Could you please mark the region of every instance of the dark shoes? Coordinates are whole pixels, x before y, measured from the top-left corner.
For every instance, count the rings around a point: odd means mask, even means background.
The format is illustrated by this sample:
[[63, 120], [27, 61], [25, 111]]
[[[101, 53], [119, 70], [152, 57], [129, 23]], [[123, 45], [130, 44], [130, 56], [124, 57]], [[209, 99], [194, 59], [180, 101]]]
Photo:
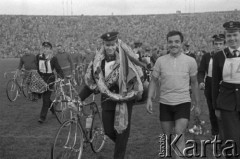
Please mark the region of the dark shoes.
[[[38, 121], [40, 124], [44, 123], [45, 121], [46, 120], [40, 117]], [[52, 107], [49, 109], [54, 116], [55, 114], [55, 112], [54, 107]]]
[[50, 110], [53, 115], [55, 115], [55, 111], [53, 107], [51, 107]]
[[29, 99], [34, 102], [37, 102], [39, 98], [40, 100], [41, 98], [41, 94], [37, 93], [33, 93], [29, 94]]
[[45, 122], [45, 120], [40, 118], [40, 119], [37, 121], [41, 124]]

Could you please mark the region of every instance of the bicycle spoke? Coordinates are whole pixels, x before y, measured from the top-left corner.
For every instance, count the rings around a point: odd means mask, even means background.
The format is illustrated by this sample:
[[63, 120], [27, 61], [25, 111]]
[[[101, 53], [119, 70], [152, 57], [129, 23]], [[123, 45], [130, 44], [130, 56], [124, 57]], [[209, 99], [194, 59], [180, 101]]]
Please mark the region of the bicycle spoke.
[[15, 80], [12, 79], [8, 81], [6, 89], [7, 96], [10, 101], [15, 101], [19, 95], [18, 88], [17, 84], [16, 84]]
[[62, 126], [60, 128], [55, 138], [55, 140], [52, 149], [52, 159], [71, 159], [69, 158], [76, 159], [80, 159], [82, 154], [83, 146], [83, 135], [81, 129], [75, 120], [69, 120], [65, 122], [64, 122]]
[[57, 120], [58, 120], [60, 124], [69, 119], [71, 119], [71, 113], [69, 109], [67, 107], [67, 103], [65, 102], [54, 102], [53, 105], [55, 112], [55, 116], [56, 114]]
[[106, 137], [105, 135], [103, 126], [100, 114], [97, 108], [97, 105], [95, 105], [94, 115], [91, 131], [90, 138], [91, 136], [91, 147], [92, 149], [95, 153], [100, 152], [103, 147], [105, 143]]

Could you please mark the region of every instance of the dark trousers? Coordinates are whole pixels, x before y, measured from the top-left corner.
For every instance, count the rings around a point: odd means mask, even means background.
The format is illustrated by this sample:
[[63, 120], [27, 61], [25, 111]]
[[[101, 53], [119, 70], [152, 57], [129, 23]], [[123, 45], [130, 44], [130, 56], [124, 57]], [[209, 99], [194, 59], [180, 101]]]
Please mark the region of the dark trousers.
[[[221, 117], [223, 125], [223, 129], [225, 140], [232, 140], [236, 142], [237, 149], [237, 153], [240, 154], [240, 112], [234, 111], [219, 110], [221, 111]], [[228, 158], [234, 159], [240, 159], [240, 156], [236, 157], [230, 157]], [[227, 152], [231, 154], [233, 153], [231, 152]], [[224, 145], [227, 146], [231, 146], [229, 145]], [[225, 157], [227, 158], [229, 157]]]
[[102, 117], [104, 128], [106, 134], [115, 144], [114, 155], [114, 159], [124, 159], [125, 154], [128, 140], [130, 132], [131, 118], [133, 102], [129, 102], [127, 103], [128, 111], [128, 126], [126, 130], [125, 130], [120, 134], [118, 134], [116, 130], [114, 128], [114, 124], [115, 110], [108, 110], [110, 109], [104, 110], [105, 105], [106, 107], [110, 106], [115, 107], [116, 103], [117, 102], [109, 101], [107, 102], [103, 102], [102, 105], [103, 108], [102, 113]]
[[43, 103], [41, 111], [40, 116], [41, 119], [45, 120], [48, 112], [48, 110], [52, 102], [50, 98], [51, 96], [51, 94], [52, 92], [48, 90], [49, 91], [44, 92], [42, 95]]
[[206, 98], [209, 112], [209, 116], [211, 125], [211, 129], [212, 135], [219, 135], [219, 122], [215, 114], [215, 111], [213, 107], [212, 100], [211, 83], [211, 79], [212, 78], [208, 77], [206, 79], [205, 85], [205, 89], [204, 93]]

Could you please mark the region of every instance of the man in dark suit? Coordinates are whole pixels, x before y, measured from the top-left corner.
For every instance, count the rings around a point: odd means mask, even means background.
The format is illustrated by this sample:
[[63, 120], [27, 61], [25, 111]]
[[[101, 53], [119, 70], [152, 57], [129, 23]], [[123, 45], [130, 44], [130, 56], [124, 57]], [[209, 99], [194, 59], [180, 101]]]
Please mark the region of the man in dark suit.
[[223, 34], [217, 34], [212, 37], [213, 39], [212, 43], [214, 48], [214, 50], [213, 51], [209, 53], [205, 53], [202, 57], [199, 68], [198, 69], [198, 76], [199, 88], [203, 90], [206, 98], [209, 112], [209, 116], [211, 125], [211, 129], [212, 137], [216, 136], [214, 135], [219, 135], [219, 126], [217, 118], [215, 114], [215, 110], [213, 109], [212, 100], [212, 60], [215, 53], [220, 51], [224, 49], [225, 45], [225, 35]]
[[[130, 131], [131, 119], [132, 109], [134, 101], [133, 100], [125, 102], [127, 103], [128, 117], [128, 123], [127, 127], [122, 133], [118, 133], [115, 129], [114, 126], [115, 110], [117, 102], [115, 101], [105, 99], [109, 98], [106, 94], [102, 93], [101, 99], [102, 103], [101, 102], [102, 110], [102, 119], [105, 132], [105, 133], [115, 144], [114, 155], [113, 159], [124, 159], [127, 144]], [[101, 70], [103, 73], [105, 79], [112, 71], [112, 69], [114, 65], [117, 61], [117, 57], [115, 57], [119, 54], [118, 41], [118, 32], [109, 32], [102, 35], [101, 38], [103, 41], [103, 45], [101, 49], [104, 49], [104, 53], [105, 57], [102, 61], [101, 64]], [[93, 89], [92, 91], [89, 87], [90, 86], [84, 85], [79, 94], [80, 97], [82, 101], [86, 99], [89, 95], [93, 93]], [[110, 86], [109, 90], [112, 92], [119, 93], [119, 89], [118, 82]], [[136, 60], [135, 62], [139, 65], [143, 67], [147, 66], [139, 61], [138, 62], [137, 55], [134, 60]], [[133, 55], [136, 55], [133, 53], [132, 51]]]
[[[53, 57], [52, 46], [50, 42], [43, 42], [42, 44], [43, 52], [37, 55], [37, 57], [36, 55], [38, 72], [44, 81], [48, 84], [52, 82], [54, 82], [55, 78], [53, 78], [54, 76], [53, 70], [55, 69], [56, 71], [60, 76], [62, 79], [64, 76], [62, 70], [60, 66], [56, 57]], [[51, 101], [50, 97], [52, 92], [50, 90], [46, 90], [42, 95], [43, 101], [42, 109], [41, 110], [40, 117], [38, 121], [39, 123], [43, 123], [46, 119], [47, 113], [52, 101]], [[51, 110], [53, 114], [54, 112], [53, 107]]]
[[[221, 119], [223, 124], [221, 128], [224, 133], [224, 138], [227, 142], [227, 140], [232, 140], [236, 143], [234, 144], [235, 152], [228, 148], [227, 155], [232, 156], [229, 158], [240, 158], [236, 156], [236, 153], [240, 154], [240, 89], [240, 75], [239, 71], [240, 65], [240, 22], [236, 21], [231, 21], [223, 24], [223, 27], [225, 28], [226, 46], [228, 47], [223, 50], [216, 53], [213, 58], [212, 81], [212, 92], [213, 106], [215, 110], [216, 116]], [[229, 143], [224, 146], [228, 147], [234, 145], [228, 142]]]

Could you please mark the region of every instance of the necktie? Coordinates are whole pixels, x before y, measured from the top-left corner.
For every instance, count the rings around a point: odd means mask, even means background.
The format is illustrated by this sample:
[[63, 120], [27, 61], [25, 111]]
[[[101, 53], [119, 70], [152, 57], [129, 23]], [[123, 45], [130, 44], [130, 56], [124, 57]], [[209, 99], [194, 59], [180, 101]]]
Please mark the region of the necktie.
[[240, 54], [238, 50], [234, 50], [233, 53], [234, 53], [234, 57], [239, 57], [239, 53]]
[[116, 56], [114, 55], [112, 56], [105, 56], [105, 60], [108, 62], [117, 60], [116, 59]]

